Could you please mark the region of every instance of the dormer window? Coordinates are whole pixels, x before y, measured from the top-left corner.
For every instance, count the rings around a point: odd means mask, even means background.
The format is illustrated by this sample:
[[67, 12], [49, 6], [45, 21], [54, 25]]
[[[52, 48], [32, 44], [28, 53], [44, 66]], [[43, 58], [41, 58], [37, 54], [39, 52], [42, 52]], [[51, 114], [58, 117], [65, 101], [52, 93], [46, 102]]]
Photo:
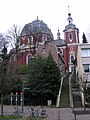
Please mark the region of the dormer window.
[[69, 38], [70, 42], [71, 42], [73, 38], [73, 34], [71, 33], [69, 33]]

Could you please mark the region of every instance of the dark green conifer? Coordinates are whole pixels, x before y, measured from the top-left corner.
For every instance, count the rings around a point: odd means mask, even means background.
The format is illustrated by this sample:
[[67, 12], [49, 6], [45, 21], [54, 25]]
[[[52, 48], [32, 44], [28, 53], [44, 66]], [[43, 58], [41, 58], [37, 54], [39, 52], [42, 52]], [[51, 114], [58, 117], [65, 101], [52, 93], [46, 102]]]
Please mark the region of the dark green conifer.
[[83, 31], [83, 38], [82, 36], [83, 40], [82, 42], [84, 43], [88, 43], [87, 39], [84, 33]]

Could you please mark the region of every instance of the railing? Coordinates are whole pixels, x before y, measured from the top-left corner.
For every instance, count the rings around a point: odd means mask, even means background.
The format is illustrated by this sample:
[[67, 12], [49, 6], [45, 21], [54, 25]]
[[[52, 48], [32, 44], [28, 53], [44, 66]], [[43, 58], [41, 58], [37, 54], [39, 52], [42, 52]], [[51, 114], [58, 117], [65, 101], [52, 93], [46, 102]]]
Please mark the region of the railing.
[[72, 89], [71, 80], [73, 75], [73, 71], [69, 76], [69, 91], [70, 103], [71, 108], [73, 108], [74, 104], [73, 106], [73, 102]]
[[59, 93], [57, 97], [57, 100], [56, 107], [59, 107], [60, 105], [60, 101], [62, 88], [63, 82], [63, 76], [61, 79], [60, 90], [59, 88]]

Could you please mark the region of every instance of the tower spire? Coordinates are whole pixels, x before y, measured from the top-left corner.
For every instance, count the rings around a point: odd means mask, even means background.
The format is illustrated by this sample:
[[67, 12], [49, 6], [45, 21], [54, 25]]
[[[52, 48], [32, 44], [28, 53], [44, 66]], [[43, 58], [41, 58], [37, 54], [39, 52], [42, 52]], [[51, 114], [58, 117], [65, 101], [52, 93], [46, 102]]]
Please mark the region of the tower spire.
[[57, 38], [60, 39], [60, 32], [58, 27]]
[[72, 19], [69, 7], [68, 5], [68, 19], [67, 19], [70, 25], [71, 24], [72, 24], [73, 19]]
[[37, 15], [37, 19], [38, 21], [38, 17]]

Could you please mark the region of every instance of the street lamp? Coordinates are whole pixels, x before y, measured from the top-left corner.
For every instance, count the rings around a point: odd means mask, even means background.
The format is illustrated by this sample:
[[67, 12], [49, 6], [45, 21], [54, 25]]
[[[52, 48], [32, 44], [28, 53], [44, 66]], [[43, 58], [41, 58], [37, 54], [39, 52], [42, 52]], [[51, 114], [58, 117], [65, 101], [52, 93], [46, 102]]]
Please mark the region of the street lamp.
[[23, 81], [22, 84], [22, 113], [24, 113], [24, 85], [25, 81]]

